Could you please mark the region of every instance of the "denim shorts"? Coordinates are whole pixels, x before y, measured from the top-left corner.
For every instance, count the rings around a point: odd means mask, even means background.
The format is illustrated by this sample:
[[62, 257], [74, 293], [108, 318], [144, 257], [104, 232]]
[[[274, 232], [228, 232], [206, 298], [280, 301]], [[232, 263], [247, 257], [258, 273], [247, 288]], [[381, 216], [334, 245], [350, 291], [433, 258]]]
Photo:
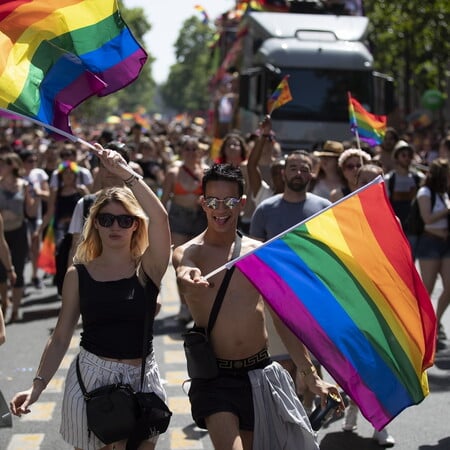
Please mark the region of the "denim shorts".
[[427, 233], [423, 233], [418, 239], [416, 247], [415, 255], [417, 259], [427, 260], [434, 259], [439, 259], [450, 258], [450, 238], [445, 239], [438, 237], [433, 236]]

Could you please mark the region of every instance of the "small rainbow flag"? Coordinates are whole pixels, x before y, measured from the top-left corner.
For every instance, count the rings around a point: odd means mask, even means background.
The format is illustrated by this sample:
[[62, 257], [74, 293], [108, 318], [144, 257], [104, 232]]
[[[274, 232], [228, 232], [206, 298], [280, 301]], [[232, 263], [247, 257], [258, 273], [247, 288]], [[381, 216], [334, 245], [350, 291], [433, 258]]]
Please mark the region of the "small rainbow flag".
[[204, 7], [198, 4], [193, 7], [201, 14], [202, 14], [203, 18], [202, 23], [204, 24], [208, 24], [209, 22], [209, 18], [207, 13]]
[[0, 107], [16, 112], [70, 133], [68, 116], [73, 109], [92, 95], [104, 96], [123, 88], [136, 79], [147, 58], [146, 53], [136, 41], [120, 15], [115, 0], [3, 0], [0, 4]]
[[37, 267], [41, 269], [45, 272], [52, 275], [56, 274], [56, 261], [55, 256], [56, 248], [55, 241], [54, 224], [54, 220], [52, 219], [49, 224], [44, 238], [41, 247], [38, 257], [37, 263]]
[[391, 209], [381, 177], [317, 214], [264, 244], [254, 251], [228, 263], [226, 267], [235, 264], [254, 285], [282, 320], [319, 360], [335, 380], [356, 403], [365, 417], [379, 430], [384, 427], [405, 408], [420, 403], [429, 392], [426, 370], [433, 364], [436, 338], [436, 318], [432, 304], [414, 264], [409, 245]]
[[349, 116], [351, 131], [358, 137], [372, 146], [381, 144], [384, 136], [387, 124], [387, 120], [386, 116], [382, 115], [381, 116], [372, 114], [365, 110], [359, 102], [348, 93], [348, 102]]
[[270, 114], [277, 108], [292, 100], [292, 96], [290, 90], [288, 82], [289, 75], [285, 75], [267, 102], [267, 109]]

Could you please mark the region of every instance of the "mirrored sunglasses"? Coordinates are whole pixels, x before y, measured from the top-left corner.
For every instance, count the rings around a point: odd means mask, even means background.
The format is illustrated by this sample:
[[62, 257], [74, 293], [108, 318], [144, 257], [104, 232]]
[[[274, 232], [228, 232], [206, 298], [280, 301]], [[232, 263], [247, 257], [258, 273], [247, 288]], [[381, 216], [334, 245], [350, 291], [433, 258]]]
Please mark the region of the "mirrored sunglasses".
[[228, 197], [224, 198], [226, 199], [219, 199], [215, 197], [208, 197], [203, 199], [205, 206], [209, 208], [214, 210], [218, 208], [220, 203], [223, 203], [226, 208], [231, 209], [235, 208], [240, 202], [242, 198]]
[[121, 215], [115, 215], [108, 213], [99, 213], [96, 218], [100, 226], [108, 228], [112, 226], [116, 219], [119, 227], [126, 229], [131, 228], [136, 219], [135, 216], [125, 214]]

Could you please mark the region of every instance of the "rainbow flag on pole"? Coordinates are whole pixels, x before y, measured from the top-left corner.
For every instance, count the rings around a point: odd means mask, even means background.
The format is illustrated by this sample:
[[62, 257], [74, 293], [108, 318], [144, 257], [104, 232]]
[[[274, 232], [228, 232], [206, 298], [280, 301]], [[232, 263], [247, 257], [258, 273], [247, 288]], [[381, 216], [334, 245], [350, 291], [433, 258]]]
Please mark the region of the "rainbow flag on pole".
[[269, 115], [272, 114], [273, 110], [280, 107], [286, 103], [292, 100], [292, 96], [290, 90], [288, 82], [289, 75], [286, 75], [279, 84], [267, 102], [267, 110], [269, 113]]
[[349, 118], [351, 130], [358, 138], [372, 146], [381, 144], [384, 136], [387, 124], [387, 117], [383, 115], [374, 115], [365, 110], [359, 102], [348, 93], [348, 100]]
[[69, 114], [74, 108], [92, 95], [104, 96], [123, 88], [135, 80], [147, 58], [146, 53], [136, 41], [120, 15], [115, 0], [3, 0], [0, 4], [0, 107], [31, 117], [70, 133]]
[[420, 403], [429, 392], [426, 370], [433, 364], [436, 338], [436, 319], [432, 304], [414, 264], [409, 245], [390, 207], [383, 180], [379, 177], [371, 183], [305, 221], [269, 241], [254, 251], [227, 264], [235, 264], [260, 292], [273, 309], [296, 336], [304, 343], [351, 398], [356, 402], [364, 416], [379, 430], [385, 426], [405, 408]]

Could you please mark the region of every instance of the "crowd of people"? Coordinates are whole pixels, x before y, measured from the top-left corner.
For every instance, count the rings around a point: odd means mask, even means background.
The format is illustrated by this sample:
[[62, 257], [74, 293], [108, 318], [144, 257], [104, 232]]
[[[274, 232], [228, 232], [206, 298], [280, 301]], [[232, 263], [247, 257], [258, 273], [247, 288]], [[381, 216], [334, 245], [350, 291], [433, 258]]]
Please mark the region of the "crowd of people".
[[[241, 255], [346, 196], [379, 175], [384, 175], [387, 195], [408, 239], [430, 297], [440, 276], [443, 288], [436, 307], [438, 326], [437, 351], [447, 348], [447, 337], [441, 320], [450, 302], [449, 172], [450, 134], [437, 140], [434, 159], [417, 147], [412, 135], [389, 127], [379, 147], [324, 139], [308, 151], [299, 149], [284, 155], [268, 115], [253, 134], [245, 136], [236, 129], [228, 129], [219, 148], [215, 149], [200, 120], [181, 122], [156, 121], [148, 131], [139, 125], [92, 129], [83, 134], [87, 141], [97, 142], [95, 151], [77, 143], [56, 140], [37, 129], [7, 123], [0, 131], [0, 344], [6, 337], [5, 323], [20, 321], [20, 306], [27, 284], [40, 290], [45, 273], [39, 267], [39, 255], [45, 233], [53, 227], [57, 253], [70, 235], [70, 246], [60, 271], [62, 304], [56, 327], [50, 338], [30, 389], [18, 393], [11, 401], [12, 412], [18, 416], [28, 413], [58, 368], [80, 316], [83, 327], [79, 363], [89, 390], [124, 378], [138, 391], [141, 359], [146, 358], [145, 391], [153, 391], [166, 401], [152, 347], [142, 356], [143, 298], [149, 295], [153, 314], [159, 312], [158, 290], [172, 254], [180, 300], [178, 320], [187, 325], [193, 321], [196, 327], [205, 328], [223, 276], [221, 272], [208, 281], [203, 276], [224, 264], [238, 247]], [[286, 406], [299, 412], [290, 439], [302, 439], [305, 449], [319, 448], [307, 418], [331, 394], [342, 402], [334, 417], [343, 418], [345, 394], [323, 379], [320, 364], [262, 301], [257, 291], [241, 274], [235, 272], [223, 297], [223, 302], [210, 339], [220, 368], [218, 376], [211, 380], [193, 379], [189, 393], [194, 421], [200, 427], [207, 429], [216, 448], [248, 449], [262, 436], [255, 426], [269, 420], [253, 401], [250, 389], [277, 378], [276, 388], [286, 393]], [[61, 434], [67, 442], [79, 449], [100, 448], [102, 444], [84, 428], [85, 404], [77, 383], [74, 361], [67, 376], [62, 411]], [[425, 227], [420, 237], [408, 231], [408, 215], [415, 198]], [[351, 400], [343, 421], [343, 430], [356, 430], [358, 408]], [[374, 439], [383, 447], [394, 446], [395, 440], [386, 430], [374, 431]], [[155, 448], [157, 437], [153, 436], [139, 448]], [[25, 280], [25, 264], [31, 262], [31, 279]], [[106, 300], [114, 303], [114, 308], [103, 308]], [[279, 448], [272, 440], [269, 446], [255, 448]]]

